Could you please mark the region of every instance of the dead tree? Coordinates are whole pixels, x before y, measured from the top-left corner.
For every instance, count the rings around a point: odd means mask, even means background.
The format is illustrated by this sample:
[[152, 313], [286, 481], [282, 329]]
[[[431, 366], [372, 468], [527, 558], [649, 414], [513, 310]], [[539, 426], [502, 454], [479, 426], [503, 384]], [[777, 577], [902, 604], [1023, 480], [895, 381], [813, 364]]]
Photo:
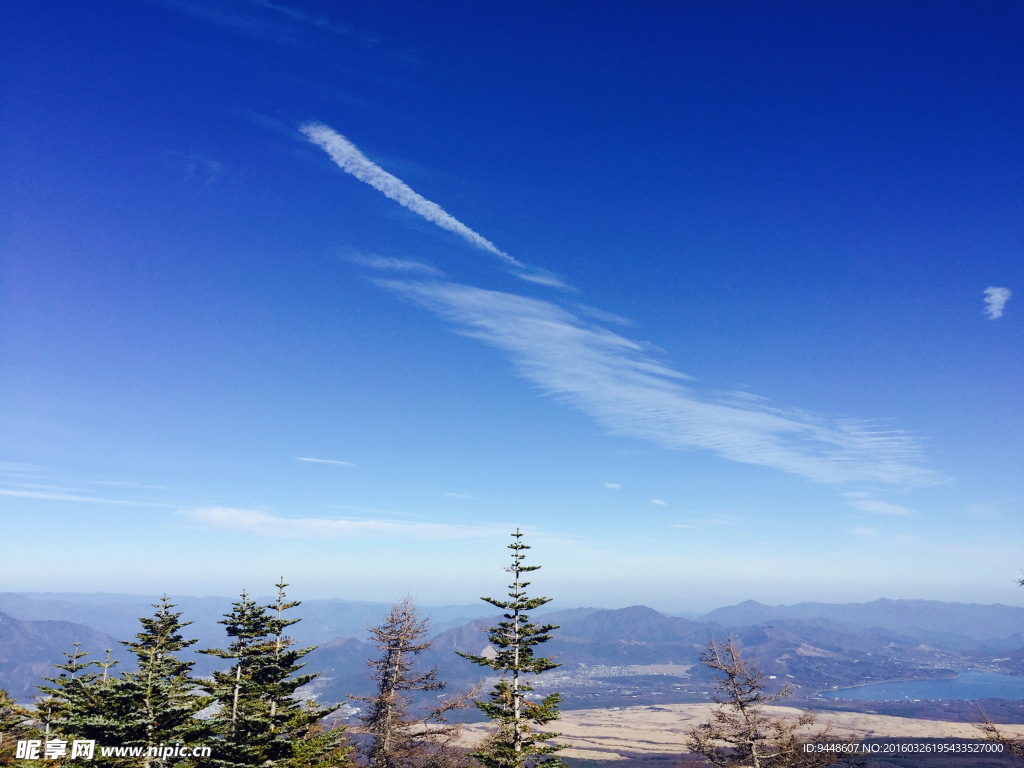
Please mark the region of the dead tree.
[[437, 667], [422, 672], [416, 671], [415, 664], [417, 655], [430, 648], [429, 620], [419, 618], [411, 599], [407, 598], [396, 603], [380, 625], [370, 628], [371, 638], [380, 651], [380, 656], [369, 661], [377, 692], [372, 696], [359, 698], [367, 703], [367, 710], [361, 719], [361, 732], [367, 736], [363, 751], [371, 768], [421, 768], [450, 765], [458, 761], [448, 748], [448, 743], [454, 740], [456, 726], [446, 722], [445, 712], [467, 706], [468, 697], [453, 697], [418, 715], [411, 714], [411, 695], [418, 691], [442, 691], [446, 685], [438, 679]]
[[720, 705], [710, 721], [691, 730], [688, 746], [717, 768], [744, 766], [751, 768], [820, 768], [836, 763], [842, 752], [805, 750], [804, 744], [824, 744], [837, 745], [841, 742], [830, 734], [826, 727], [805, 738], [799, 734], [814, 724], [814, 716], [807, 712], [795, 718], [780, 717], [766, 711], [765, 707], [789, 696], [791, 692], [788, 686], [776, 693], [766, 693], [767, 678], [755, 663], [744, 658], [731, 638], [723, 646], [711, 641], [700, 662], [717, 674], [715, 702]]

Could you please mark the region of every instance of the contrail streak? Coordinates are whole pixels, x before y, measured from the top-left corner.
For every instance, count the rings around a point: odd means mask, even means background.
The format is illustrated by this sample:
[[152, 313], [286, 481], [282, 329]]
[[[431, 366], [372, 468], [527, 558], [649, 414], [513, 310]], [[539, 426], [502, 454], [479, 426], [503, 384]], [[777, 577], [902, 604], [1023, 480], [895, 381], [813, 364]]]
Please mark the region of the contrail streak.
[[300, 129], [311, 141], [323, 149], [341, 169], [376, 189], [389, 198], [440, 227], [458, 235], [471, 244], [498, 257], [507, 264], [520, 270], [526, 270], [525, 265], [501, 250], [488, 240], [453, 217], [437, 204], [418, 194], [406, 184], [371, 161], [352, 143], [329, 127], [318, 123], [309, 123]]

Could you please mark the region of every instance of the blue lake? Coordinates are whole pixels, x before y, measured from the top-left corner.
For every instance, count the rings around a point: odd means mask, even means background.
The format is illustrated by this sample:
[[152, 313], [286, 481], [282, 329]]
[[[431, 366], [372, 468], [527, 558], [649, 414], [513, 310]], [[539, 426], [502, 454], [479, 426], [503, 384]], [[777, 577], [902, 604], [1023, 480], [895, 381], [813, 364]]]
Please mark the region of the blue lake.
[[881, 683], [852, 688], [837, 689], [820, 693], [825, 697], [844, 700], [919, 700], [950, 699], [969, 700], [989, 698], [1024, 699], [1024, 677], [977, 671], [960, 671], [956, 679], [946, 680], [906, 681]]

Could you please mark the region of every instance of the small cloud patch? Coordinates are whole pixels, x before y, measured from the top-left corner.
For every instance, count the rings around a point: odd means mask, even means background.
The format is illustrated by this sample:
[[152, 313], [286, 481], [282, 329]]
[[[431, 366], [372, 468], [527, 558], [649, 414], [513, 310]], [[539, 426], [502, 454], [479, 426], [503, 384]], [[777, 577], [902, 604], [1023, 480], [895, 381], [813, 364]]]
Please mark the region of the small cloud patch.
[[986, 288], [984, 292], [985, 296], [984, 302], [985, 306], [984, 312], [990, 319], [995, 320], [1002, 317], [1005, 305], [1012, 295], [1011, 289], [1004, 287], [997, 287], [991, 286]]
[[848, 499], [848, 504], [854, 508], [870, 514], [892, 516], [915, 516], [919, 514], [917, 511], [901, 505], [875, 499], [864, 493], [852, 492], [843, 495]]

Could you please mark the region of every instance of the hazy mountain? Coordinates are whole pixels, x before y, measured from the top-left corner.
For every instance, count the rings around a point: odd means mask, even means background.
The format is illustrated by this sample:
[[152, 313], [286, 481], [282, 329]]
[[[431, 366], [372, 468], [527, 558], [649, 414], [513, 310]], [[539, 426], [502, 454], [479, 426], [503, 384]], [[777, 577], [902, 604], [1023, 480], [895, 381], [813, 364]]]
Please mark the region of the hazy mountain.
[[[108, 593], [0, 593], [0, 611], [18, 619], [68, 621], [89, 626], [97, 630], [122, 639], [133, 638], [140, 628], [139, 617], [153, 615], [158, 596], [148, 599], [140, 596]], [[304, 601], [294, 614], [303, 619], [291, 628], [296, 640], [303, 645], [320, 644], [337, 637], [365, 637], [369, 626], [378, 624], [390, 609], [390, 604], [353, 601], [336, 598]], [[220, 622], [237, 598], [218, 597], [170, 596], [170, 600], [190, 623], [185, 636], [199, 638], [198, 647], [219, 647], [223, 641], [224, 629]], [[420, 608], [420, 614], [430, 617], [435, 632], [466, 623], [472, 619], [493, 612], [494, 608], [482, 603], [478, 605], [458, 605]], [[275, 597], [266, 596], [254, 598], [258, 603], [272, 603]]]
[[769, 606], [752, 601], [717, 609], [700, 617], [704, 621], [717, 623], [729, 627], [764, 623], [784, 619], [828, 619], [851, 626], [883, 628], [947, 644], [964, 643], [972, 646], [976, 641], [1002, 639], [1017, 633], [1024, 633], [1024, 608], [1001, 605], [964, 604], [925, 600], [900, 600], [881, 599], [865, 603], [833, 604], [810, 602], [789, 605]]
[[[541, 651], [563, 665], [542, 677], [538, 687], [557, 686], [571, 706], [618, 705], [643, 701], [707, 701], [712, 678], [697, 662], [709, 639], [733, 637], [779, 686], [789, 681], [803, 697], [825, 688], [886, 680], [950, 676], [951, 670], [972, 668], [1024, 673], [1024, 608], [956, 604], [931, 601], [880, 600], [861, 604], [802, 603], [790, 606], [768, 606], [751, 601], [715, 610], [698, 619], [666, 615], [642, 605], [619, 609], [578, 608], [535, 615], [539, 622], [559, 625]], [[139, 630], [138, 617], [152, 614], [150, 600], [128, 595], [29, 595], [0, 593], [0, 609], [9, 614], [0, 628], [0, 684], [23, 696], [78, 639], [95, 652], [120, 645], [112, 638], [129, 639]], [[311, 688], [323, 701], [344, 701], [350, 694], [365, 695], [371, 691], [367, 661], [378, 653], [367, 641], [367, 626], [378, 624], [391, 606], [342, 600], [310, 600], [295, 610], [294, 636], [300, 645], [320, 645], [306, 658], [308, 670], [323, 673]], [[420, 609], [434, 620], [434, 647], [420, 660], [424, 669], [436, 665], [453, 690], [468, 688], [490, 672], [455, 655], [455, 650], [479, 654], [488, 646], [486, 630], [498, 620], [493, 606], [481, 605]], [[226, 641], [219, 620], [232, 601], [228, 598], [174, 598], [185, 619], [195, 621], [186, 632], [201, 639], [196, 647], [222, 647]], [[221, 661], [208, 656], [197, 656], [196, 673], [205, 675]], [[52, 620], [74, 616], [75, 622]]]
[[43, 681], [44, 676], [57, 676], [53, 664], [65, 661], [64, 652], [72, 652], [74, 643], [81, 643], [81, 650], [91, 653], [85, 661], [104, 659], [104, 649], [119, 651], [122, 647], [115, 638], [82, 625], [63, 621], [21, 621], [0, 612], [0, 687], [6, 688], [11, 696], [21, 699], [29, 698], [37, 693], [35, 686]]

